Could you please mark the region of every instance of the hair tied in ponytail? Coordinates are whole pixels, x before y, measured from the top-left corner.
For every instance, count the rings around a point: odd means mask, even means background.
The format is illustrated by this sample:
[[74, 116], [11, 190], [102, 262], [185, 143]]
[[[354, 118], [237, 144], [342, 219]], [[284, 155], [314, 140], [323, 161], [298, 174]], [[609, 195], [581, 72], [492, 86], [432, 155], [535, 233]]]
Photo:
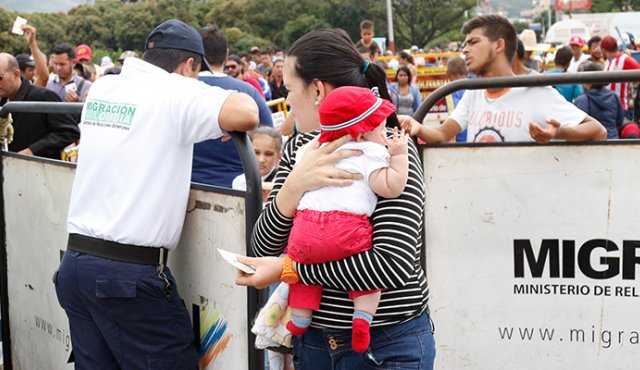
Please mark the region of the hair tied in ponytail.
[[366, 74], [369, 69], [371, 62], [367, 59], [368, 60], [364, 60], [364, 62], [362, 66], [361, 71], [362, 74]]

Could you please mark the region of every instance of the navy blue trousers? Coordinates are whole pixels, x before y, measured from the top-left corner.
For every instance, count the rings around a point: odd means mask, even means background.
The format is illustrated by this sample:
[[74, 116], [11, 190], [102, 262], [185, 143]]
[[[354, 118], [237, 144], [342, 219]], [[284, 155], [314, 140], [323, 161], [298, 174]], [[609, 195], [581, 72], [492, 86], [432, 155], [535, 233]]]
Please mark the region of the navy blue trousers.
[[194, 334], [188, 313], [179, 296], [174, 279], [168, 269], [163, 270], [172, 286], [170, 293], [165, 290], [165, 282], [159, 278], [155, 266], [119, 262], [68, 250], [64, 255], [59, 268], [53, 278], [59, 302], [68, 316], [76, 370], [198, 370], [198, 355], [194, 345]]

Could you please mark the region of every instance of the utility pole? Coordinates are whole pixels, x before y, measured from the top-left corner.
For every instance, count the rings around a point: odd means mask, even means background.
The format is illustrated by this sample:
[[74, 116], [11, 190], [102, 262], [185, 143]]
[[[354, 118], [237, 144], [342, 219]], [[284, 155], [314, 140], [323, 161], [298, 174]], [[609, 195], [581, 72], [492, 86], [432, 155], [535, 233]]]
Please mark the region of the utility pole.
[[391, 0], [386, 0], [387, 8], [388, 33], [389, 40], [388, 45], [390, 51], [395, 54], [395, 48], [394, 37], [393, 28], [392, 7]]

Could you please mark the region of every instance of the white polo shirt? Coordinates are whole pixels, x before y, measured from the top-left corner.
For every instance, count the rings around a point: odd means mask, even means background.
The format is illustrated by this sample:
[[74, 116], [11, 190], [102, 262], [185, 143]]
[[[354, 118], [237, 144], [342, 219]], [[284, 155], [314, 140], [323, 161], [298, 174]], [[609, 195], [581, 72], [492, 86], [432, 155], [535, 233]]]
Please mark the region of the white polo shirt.
[[218, 124], [218, 115], [225, 100], [232, 92], [207, 85], [194, 79], [167, 72], [137, 58], [126, 58], [121, 75], [111, 75], [100, 78], [92, 87], [82, 112], [80, 154], [71, 196], [67, 227], [68, 233], [76, 233], [116, 242], [145, 246], [175, 248], [179, 240], [185, 217], [190, 184], [193, 143], [216, 138], [224, 135]]

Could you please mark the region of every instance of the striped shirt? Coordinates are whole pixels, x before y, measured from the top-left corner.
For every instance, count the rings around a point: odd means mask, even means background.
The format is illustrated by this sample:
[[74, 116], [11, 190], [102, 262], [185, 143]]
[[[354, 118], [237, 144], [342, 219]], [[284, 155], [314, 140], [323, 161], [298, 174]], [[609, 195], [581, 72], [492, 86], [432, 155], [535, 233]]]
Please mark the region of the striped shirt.
[[[376, 208], [371, 217], [373, 228], [373, 249], [338, 261], [309, 265], [298, 264], [298, 273], [303, 284], [324, 286], [320, 308], [313, 313], [312, 327], [340, 329], [351, 329], [353, 303], [348, 297], [347, 290], [366, 290], [383, 289], [380, 304], [371, 326], [384, 326], [405, 322], [417, 316], [427, 308], [429, 292], [425, 272], [420, 262], [424, 225], [423, 220], [425, 205], [424, 177], [418, 151], [409, 139], [409, 175], [406, 188], [398, 198], [388, 199], [379, 197]], [[267, 204], [255, 226], [252, 241], [252, 246], [257, 256], [279, 256], [286, 247], [293, 220], [281, 214], [273, 201], [285, 180], [295, 165], [295, 152], [319, 134], [315, 132], [298, 135], [287, 143], [275, 178], [274, 185]]]
[[[631, 57], [625, 53], [619, 52], [615, 58], [606, 61], [604, 71], [616, 71], [623, 70], [640, 69], [640, 64]], [[630, 109], [631, 82], [617, 82], [609, 84], [609, 88], [619, 96], [621, 101], [623, 110], [627, 110]]]

